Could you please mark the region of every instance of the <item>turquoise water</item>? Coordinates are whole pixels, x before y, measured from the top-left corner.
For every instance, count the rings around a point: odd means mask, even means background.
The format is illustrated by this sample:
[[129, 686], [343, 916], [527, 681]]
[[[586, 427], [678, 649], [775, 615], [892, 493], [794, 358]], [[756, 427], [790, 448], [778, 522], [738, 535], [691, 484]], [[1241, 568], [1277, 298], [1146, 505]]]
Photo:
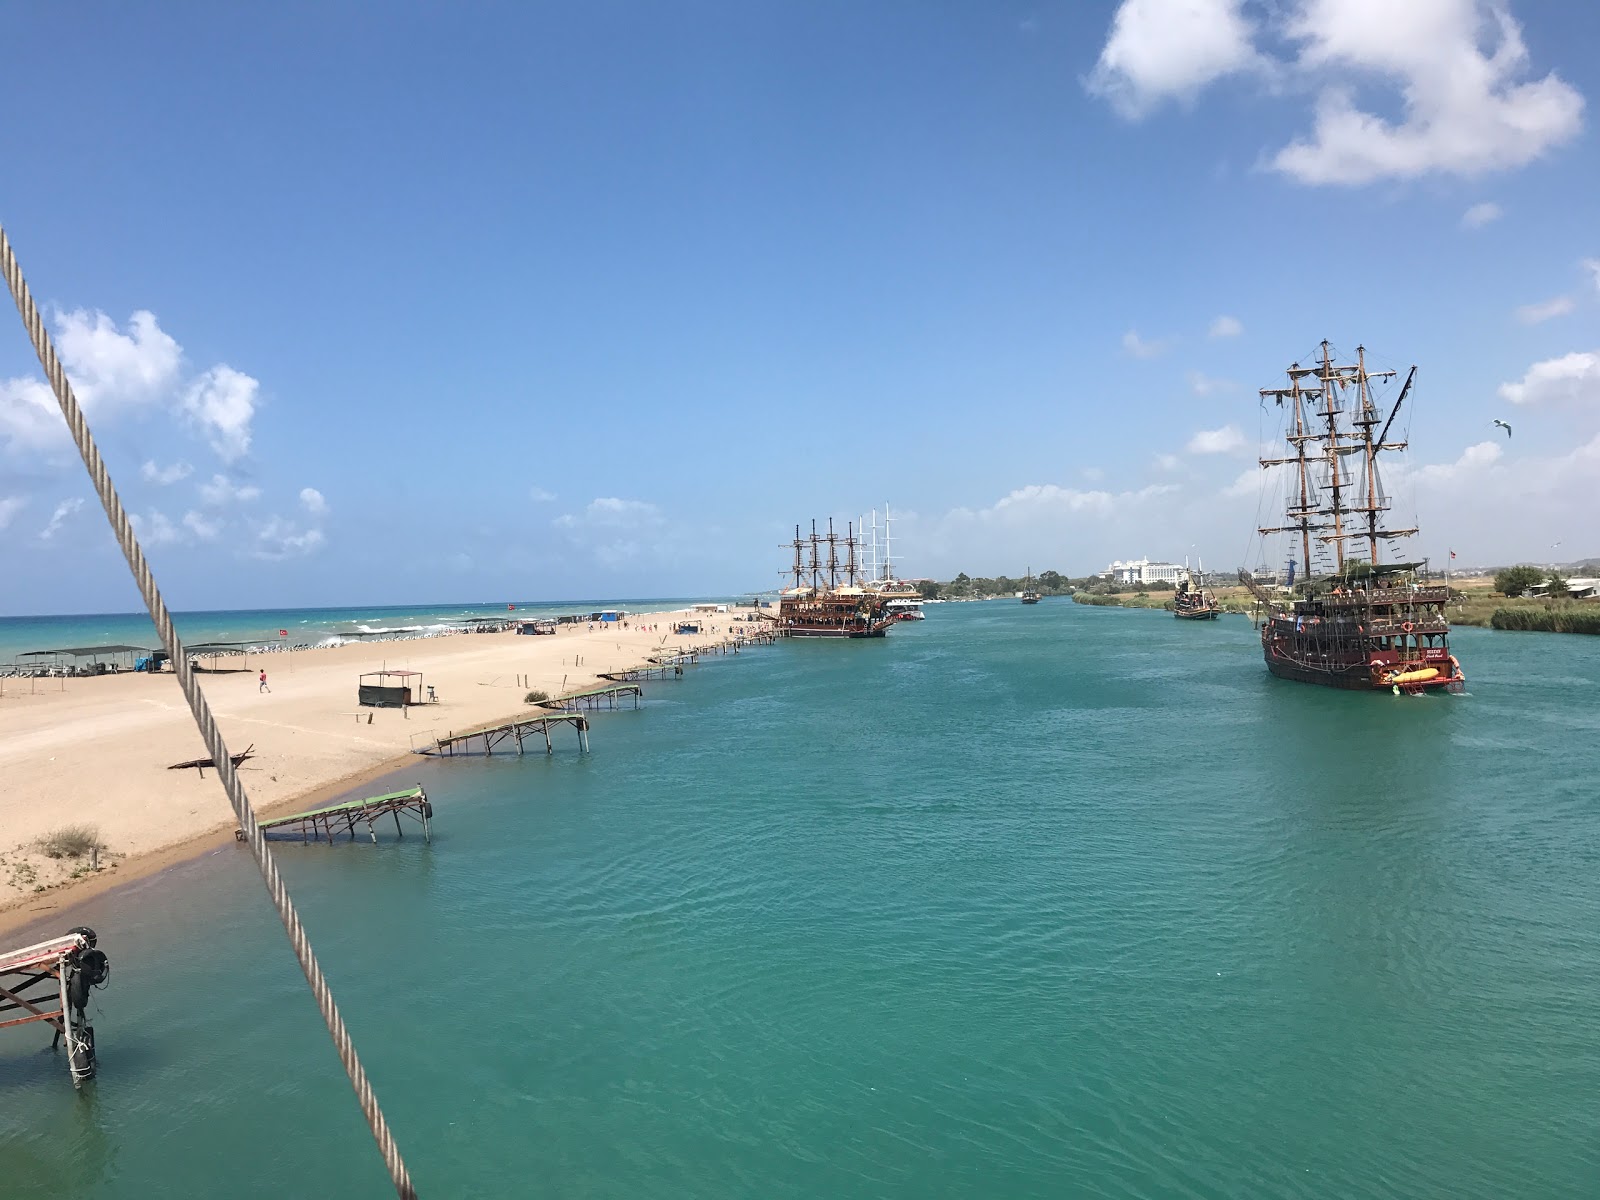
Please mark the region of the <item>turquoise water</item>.
[[[173, 619], [180, 637], [190, 646], [206, 642], [254, 642], [269, 645], [319, 645], [376, 633], [413, 636], [460, 624], [473, 617], [539, 616], [591, 611], [618, 605], [636, 611], [677, 606], [685, 601], [670, 599], [605, 600], [601, 601], [561, 601], [278, 609], [175, 613]], [[121, 613], [60, 616], [0, 617], [0, 664], [34, 651], [119, 644], [154, 648], [160, 643], [146, 614]], [[515, 603], [515, 612], [508, 610], [508, 603]]]
[[[1160, 613], [1002, 603], [941, 606], [879, 643], [777, 645], [699, 667], [685, 682], [650, 686], [645, 709], [597, 719], [592, 754], [416, 764], [437, 809], [436, 840], [280, 848], [280, 858], [423, 1196], [750, 1197], [1568, 1197], [1600, 1194], [1600, 639], [1463, 630], [1455, 638], [1472, 694], [1414, 699], [1335, 692], [1269, 679], [1247, 622], [1179, 623]], [[283, 937], [243, 851], [233, 847], [71, 916], [97, 926], [115, 974], [96, 1002], [102, 1076], [79, 1097], [35, 1030], [0, 1030], [0, 1173], [8, 1196], [385, 1196], [388, 1182]]]

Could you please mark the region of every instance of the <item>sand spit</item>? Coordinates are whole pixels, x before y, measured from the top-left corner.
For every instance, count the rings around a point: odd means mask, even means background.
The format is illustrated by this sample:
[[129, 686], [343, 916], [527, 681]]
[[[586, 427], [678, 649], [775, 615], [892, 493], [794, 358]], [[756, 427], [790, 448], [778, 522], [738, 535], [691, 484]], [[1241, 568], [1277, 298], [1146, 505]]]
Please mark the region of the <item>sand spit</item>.
[[[240, 772], [258, 814], [312, 806], [405, 765], [415, 748], [442, 734], [492, 724], [530, 711], [526, 693], [536, 689], [555, 696], [601, 685], [600, 673], [643, 665], [654, 654], [724, 642], [758, 628], [718, 613], [699, 636], [669, 632], [680, 612], [630, 615], [627, 626], [568, 624], [553, 636], [524, 636], [509, 632], [339, 646], [218, 660], [233, 672], [202, 675], [204, 689], [232, 752], [254, 748]], [[168, 770], [169, 765], [207, 754], [173, 675], [127, 674], [61, 681], [6, 681], [0, 704], [0, 926], [17, 927], [95, 891], [169, 865], [223, 839], [231, 841], [235, 821], [214, 771]], [[439, 701], [406, 710], [359, 708], [356, 702], [358, 675], [381, 669], [419, 670]], [[98, 874], [88, 871], [88, 859], [50, 858], [37, 844], [54, 831], [73, 825], [94, 826], [105, 845]]]

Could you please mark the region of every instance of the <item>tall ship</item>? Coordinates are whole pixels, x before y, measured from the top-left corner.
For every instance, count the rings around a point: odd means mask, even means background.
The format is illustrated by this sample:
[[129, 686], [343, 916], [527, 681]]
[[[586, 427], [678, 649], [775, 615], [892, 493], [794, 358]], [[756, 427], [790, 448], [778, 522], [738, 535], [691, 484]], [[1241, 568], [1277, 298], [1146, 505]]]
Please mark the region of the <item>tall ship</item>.
[[892, 541], [892, 518], [890, 508], [885, 504], [880, 538], [877, 509], [872, 510], [870, 520], [864, 515], [858, 528], [857, 545], [860, 551], [859, 574], [862, 588], [884, 600], [890, 616], [897, 621], [918, 621], [927, 619], [922, 607], [925, 598], [914, 584], [897, 578], [893, 562]]
[[1031, 567], [1029, 567], [1024, 582], [1024, 589], [1018, 594], [1022, 604], [1027, 605], [1038, 604], [1042, 598], [1042, 594], [1035, 589], [1031, 572]]
[[[852, 525], [843, 538], [835, 534], [830, 520], [827, 534], [820, 534], [813, 521], [810, 536], [803, 536], [798, 525], [791, 546], [794, 555], [792, 569], [793, 585], [779, 593], [778, 628], [794, 637], [861, 638], [884, 637], [895, 618], [889, 606], [893, 596], [863, 586], [857, 554], [858, 541]], [[842, 547], [846, 553], [842, 562], [839, 552]]]
[[1220, 615], [1221, 609], [1214, 595], [1203, 586], [1203, 566], [1196, 572], [1188, 571], [1186, 566], [1185, 577], [1179, 580], [1171, 607], [1175, 618], [1185, 620], [1216, 620]]
[[1259, 528], [1260, 536], [1287, 535], [1293, 544], [1282, 584], [1271, 586], [1242, 569], [1238, 576], [1266, 611], [1260, 635], [1267, 668], [1278, 677], [1339, 688], [1417, 693], [1441, 689], [1460, 692], [1466, 679], [1449, 646], [1448, 587], [1428, 580], [1423, 562], [1385, 560], [1385, 548], [1420, 531], [1414, 527], [1388, 528], [1390, 500], [1380, 477], [1384, 454], [1406, 449], [1406, 442], [1386, 440], [1417, 376], [1414, 365], [1387, 414], [1374, 391], [1395, 379], [1396, 371], [1368, 371], [1364, 346], [1357, 348], [1355, 363], [1337, 363], [1326, 340], [1316, 365], [1291, 364], [1286, 387], [1261, 389], [1260, 395], [1283, 410], [1287, 456], [1259, 459], [1263, 469], [1286, 468], [1285, 524]]

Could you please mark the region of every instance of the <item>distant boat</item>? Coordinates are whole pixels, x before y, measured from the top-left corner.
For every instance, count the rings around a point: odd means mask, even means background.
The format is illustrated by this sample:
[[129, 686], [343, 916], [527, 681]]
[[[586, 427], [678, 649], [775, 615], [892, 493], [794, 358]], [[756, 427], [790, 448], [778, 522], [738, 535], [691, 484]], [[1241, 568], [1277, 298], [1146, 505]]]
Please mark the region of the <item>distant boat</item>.
[[[1172, 607], [1175, 618], [1189, 620], [1213, 620], [1218, 618], [1221, 612], [1220, 606], [1213, 595], [1204, 589], [1193, 573], [1188, 573], [1178, 584]], [[1203, 578], [1203, 567], [1200, 573]]]
[[1024, 581], [1025, 587], [1019, 595], [1022, 604], [1031, 605], [1039, 603], [1043, 595], [1032, 587], [1031, 566]]
[[914, 599], [907, 597], [898, 597], [887, 600], [886, 605], [887, 610], [892, 618], [898, 621], [910, 621], [925, 620], [926, 617], [921, 608], [923, 602], [920, 598]]
[[[855, 539], [853, 529], [843, 540], [849, 556], [844, 564], [838, 558], [840, 539], [832, 531], [831, 524], [827, 536], [817, 534], [814, 522], [810, 538], [802, 537], [798, 525], [792, 546], [794, 586], [779, 593], [778, 626], [791, 637], [872, 638], [885, 636], [894, 619], [889, 610], [889, 599], [856, 583]], [[822, 559], [822, 548], [827, 547], [827, 559]]]

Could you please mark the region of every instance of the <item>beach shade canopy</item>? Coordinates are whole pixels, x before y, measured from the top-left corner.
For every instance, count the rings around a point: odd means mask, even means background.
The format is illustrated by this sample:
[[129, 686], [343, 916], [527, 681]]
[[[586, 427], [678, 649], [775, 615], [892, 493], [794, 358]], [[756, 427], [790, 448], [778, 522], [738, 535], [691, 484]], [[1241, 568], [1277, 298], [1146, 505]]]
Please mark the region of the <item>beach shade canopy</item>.
[[153, 652], [150, 648], [128, 645], [114, 645], [78, 647], [31, 651], [20, 654], [17, 658], [35, 658], [55, 656], [68, 656], [76, 658], [95, 657], [102, 655], [131, 654], [147, 655]]

